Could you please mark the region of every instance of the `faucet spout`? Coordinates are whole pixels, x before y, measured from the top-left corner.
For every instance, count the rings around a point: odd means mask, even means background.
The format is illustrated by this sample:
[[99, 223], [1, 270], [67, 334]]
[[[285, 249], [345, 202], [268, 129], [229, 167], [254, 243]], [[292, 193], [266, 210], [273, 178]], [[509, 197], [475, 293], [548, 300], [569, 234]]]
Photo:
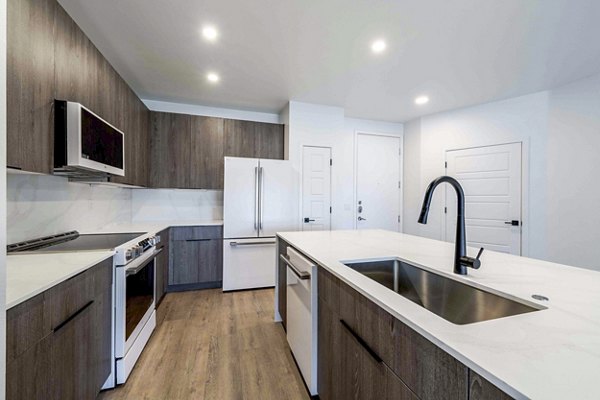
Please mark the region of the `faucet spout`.
[[480, 264], [479, 258], [481, 250], [477, 258], [468, 257], [466, 253], [466, 243], [465, 216], [464, 212], [465, 208], [465, 201], [464, 192], [459, 182], [455, 179], [449, 176], [441, 176], [432, 181], [427, 188], [418, 222], [426, 225], [430, 206], [434, 192], [438, 185], [442, 183], [448, 183], [454, 188], [457, 196], [457, 210], [456, 233], [455, 246], [454, 269], [454, 273], [462, 275], [467, 275], [467, 267], [475, 268], [479, 268]]

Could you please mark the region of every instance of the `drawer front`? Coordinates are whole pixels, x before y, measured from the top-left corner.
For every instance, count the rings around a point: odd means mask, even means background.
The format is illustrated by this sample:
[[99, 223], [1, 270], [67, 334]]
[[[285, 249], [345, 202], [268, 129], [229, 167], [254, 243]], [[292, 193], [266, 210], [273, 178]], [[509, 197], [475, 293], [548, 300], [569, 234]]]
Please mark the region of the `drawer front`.
[[177, 241], [182, 240], [191, 240], [214, 239], [222, 239], [223, 235], [223, 231], [222, 226], [196, 226], [192, 227], [177, 227], [171, 228], [171, 240]]
[[10, 363], [50, 333], [51, 331], [49, 318], [45, 318], [44, 313], [44, 294], [42, 293], [12, 308], [7, 311], [6, 350], [7, 364]]
[[50, 289], [46, 293], [46, 312], [50, 319], [51, 328], [54, 329], [69, 319], [94, 299], [96, 292], [94, 285], [94, 274], [89, 270], [75, 276], [60, 284]]
[[445, 398], [446, 399], [466, 399], [468, 369], [461, 363], [358, 292], [325, 270], [319, 268], [319, 297], [334, 310], [339, 310], [340, 317], [383, 361], [418, 397], [424, 400]]
[[512, 400], [513, 398], [476, 373], [472, 369], [469, 373], [469, 400]]
[[333, 312], [339, 313], [340, 295], [340, 289], [341, 281], [323, 268], [318, 268], [318, 296]]

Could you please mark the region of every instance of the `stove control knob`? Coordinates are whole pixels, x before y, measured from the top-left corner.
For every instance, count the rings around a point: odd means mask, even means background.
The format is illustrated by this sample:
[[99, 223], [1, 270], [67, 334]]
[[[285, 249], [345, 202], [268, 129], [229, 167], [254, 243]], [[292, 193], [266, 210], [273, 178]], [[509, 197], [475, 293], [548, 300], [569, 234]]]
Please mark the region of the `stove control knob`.
[[125, 255], [126, 260], [130, 261], [133, 257], [133, 253], [131, 249], [127, 249], [129, 250], [126, 250]]

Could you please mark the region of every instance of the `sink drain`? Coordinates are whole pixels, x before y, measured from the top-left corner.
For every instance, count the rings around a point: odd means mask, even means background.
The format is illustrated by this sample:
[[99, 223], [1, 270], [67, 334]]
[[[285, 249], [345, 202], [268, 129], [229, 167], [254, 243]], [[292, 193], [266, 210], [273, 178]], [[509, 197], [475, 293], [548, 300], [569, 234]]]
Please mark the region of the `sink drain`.
[[534, 299], [541, 301], [549, 301], [549, 298], [545, 296], [537, 294], [533, 294], [531, 297]]

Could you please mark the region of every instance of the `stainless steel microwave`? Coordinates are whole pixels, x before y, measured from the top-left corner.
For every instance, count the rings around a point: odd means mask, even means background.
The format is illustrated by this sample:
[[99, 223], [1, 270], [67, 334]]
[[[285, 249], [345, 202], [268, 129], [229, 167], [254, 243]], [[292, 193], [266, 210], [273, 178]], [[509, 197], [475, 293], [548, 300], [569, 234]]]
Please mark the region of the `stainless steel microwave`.
[[59, 100], [55, 100], [54, 174], [78, 177], [107, 177], [111, 175], [125, 176], [124, 140], [124, 133], [79, 103]]

